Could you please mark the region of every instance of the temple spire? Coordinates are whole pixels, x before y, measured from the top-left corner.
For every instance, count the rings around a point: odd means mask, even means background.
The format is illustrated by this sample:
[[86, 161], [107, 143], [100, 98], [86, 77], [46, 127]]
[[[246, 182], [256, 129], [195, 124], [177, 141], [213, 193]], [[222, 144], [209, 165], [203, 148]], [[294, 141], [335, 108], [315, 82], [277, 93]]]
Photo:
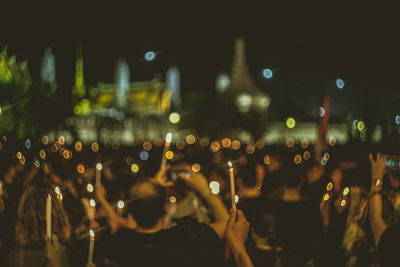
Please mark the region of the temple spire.
[[84, 82], [84, 76], [83, 63], [82, 48], [80, 45], [77, 50], [77, 55], [75, 69], [75, 84], [73, 90], [73, 96], [80, 98], [84, 97], [86, 94], [86, 88]]

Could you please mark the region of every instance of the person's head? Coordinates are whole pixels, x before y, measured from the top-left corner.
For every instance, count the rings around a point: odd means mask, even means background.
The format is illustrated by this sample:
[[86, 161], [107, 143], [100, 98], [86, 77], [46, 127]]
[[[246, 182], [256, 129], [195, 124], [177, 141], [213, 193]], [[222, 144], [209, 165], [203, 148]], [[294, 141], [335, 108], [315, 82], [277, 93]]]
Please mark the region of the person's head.
[[389, 170], [391, 171], [388, 171], [387, 175], [389, 182], [391, 188], [395, 190], [400, 190], [400, 172], [393, 171]]
[[155, 183], [148, 179], [141, 179], [136, 183], [134, 184], [130, 190], [130, 194], [132, 201], [128, 205], [128, 212], [130, 214], [140, 227], [146, 228], [150, 228], [157, 224], [160, 219], [164, 217], [165, 213], [165, 208], [167, 195], [165, 190], [162, 186]]
[[25, 190], [21, 197], [17, 211], [16, 234], [17, 242], [21, 245], [44, 241], [46, 234], [46, 201], [49, 194], [51, 195], [51, 219], [52, 223], [51, 226], [52, 234], [55, 234], [62, 242], [66, 242], [69, 238], [71, 234], [71, 227], [66, 213], [63, 208], [62, 201], [57, 198], [52, 187], [48, 185], [47, 187], [32, 186]]

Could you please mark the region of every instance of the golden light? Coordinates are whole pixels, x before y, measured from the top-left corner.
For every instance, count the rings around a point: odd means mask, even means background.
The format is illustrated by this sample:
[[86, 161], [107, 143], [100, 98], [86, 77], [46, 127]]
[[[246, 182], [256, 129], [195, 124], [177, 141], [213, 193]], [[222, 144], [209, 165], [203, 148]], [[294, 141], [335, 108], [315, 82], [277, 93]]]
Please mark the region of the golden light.
[[66, 159], [70, 158], [70, 154], [68, 150], [64, 150], [63, 153], [63, 157]]
[[343, 194], [344, 196], [348, 194], [349, 192], [349, 187], [347, 187], [343, 190]]
[[176, 124], [179, 123], [180, 119], [180, 114], [178, 113], [174, 112], [169, 115], [169, 120], [172, 124]]
[[264, 158], [264, 164], [269, 165], [270, 163], [270, 159], [269, 155], [266, 155]]
[[47, 145], [49, 141], [48, 136], [43, 136], [42, 139], [42, 143], [45, 145]]
[[176, 143], [176, 145], [177, 149], [182, 150], [185, 148], [185, 142], [181, 140], [178, 140]]
[[292, 138], [288, 138], [286, 141], [286, 145], [290, 148], [294, 146], [294, 139]]
[[237, 195], [236, 194], [234, 199], [236, 204], [237, 203], [239, 202], [239, 196]]
[[298, 154], [294, 157], [294, 161], [296, 164], [300, 164], [302, 160], [302, 157]]
[[343, 208], [346, 204], [346, 200], [343, 199], [340, 204]]
[[98, 170], [102, 170], [103, 168], [102, 164], [101, 163], [97, 163], [96, 166], [97, 171]]
[[171, 143], [172, 139], [172, 133], [168, 132], [170, 133], [167, 133], [165, 141], [167, 142], [165, 143]]
[[150, 151], [152, 148], [152, 143], [148, 141], [145, 141], [143, 144], [143, 149], [146, 151]]
[[56, 141], [54, 144], [55, 149], [58, 150], [62, 147], [61, 146], [59, 142], [60, 141]]
[[329, 140], [329, 144], [330, 146], [334, 146], [336, 143], [336, 138], [334, 137], [330, 137]]
[[18, 152], [17, 155], [16, 155], [18, 159], [21, 159], [22, 157], [22, 153], [20, 152]]
[[213, 152], [217, 152], [220, 148], [220, 144], [218, 140], [217, 142], [216, 140], [212, 142], [210, 146], [210, 150]]
[[327, 185], [327, 188], [325, 188], [329, 191], [332, 190], [333, 186], [333, 185], [330, 181]]
[[89, 204], [91, 207], [95, 207], [96, 205], [96, 203], [94, 199], [90, 199]]
[[176, 197], [174, 196], [170, 196], [169, 201], [172, 203], [176, 203]]
[[327, 153], [324, 153], [323, 158], [325, 161], [328, 161], [330, 157], [329, 153], [325, 152]]
[[375, 185], [377, 186], [381, 186], [382, 184], [382, 183], [381, 179], [377, 179]]
[[131, 166], [131, 170], [133, 173], [137, 173], [139, 170], [139, 166], [136, 164], [132, 164]]
[[85, 171], [85, 169], [83, 165], [81, 164], [80, 163], [77, 167], [77, 172], [81, 174], [83, 174]]
[[323, 198], [324, 202], [325, 201], [329, 200], [330, 197], [329, 194], [325, 194]]
[[60, 136], [58, 140], [58, 142], [61, 144], [59, 145], [64, 145], [65, 143], [65, 137], [64, 136]]
[[87, 191], [91, 193], [94, 191], [94, 188], [92, 184], [90, 183], [88, 183], [87, 186]]
[[309, 142], [308, 139], [302, 139], [301, 142], [301, 147], [305, 149], [306, 148], [309, 146]]
[[93, 239], [94, 239], [95, 235], [94, 231], [91, 229], [89, 231], [90, 238]]
[[203, 147], [207, 147], [209, 145], [210, 141], [207, 137], [205, 137], [201, 139], [200, 142], [200, 146]]
[[236, 140], [235, 139], [232, 143], [232, 145], [231, 145], [233, 150], [237, 150], [240, 149], [241, 144], [240, 141]]
[[55, 192], [56, 194], [60, 194], [61, 192], [60, 193], [60, 189], [57, 185], [55, 188]]
[[62, 193], [60, 193], [56, 195], [59, 200], [62, 200], [63, 198], [63, 197]]
[[93, 142], [91, 145], [91, 148], [93, 152], [98, 152], [99, 150], [99, 146], [97, 142]]
[[211, 181], [209, 184], [209, 186], [213, 194], [218, 194], [220, 190], [220, 186], [219, 182], [215, 181]]
[[194, 172], [198, 172], [202, 169], [201, 168], [200, 164], [196, 163], [195, 162], [192, 166], [192, 171]]
[[361, 131], [365, 128], [365, 124], [361, 121], [360, 120], [357, 124], [357, 128], [360, 132]]
[[308, 160], [310, 157], [311, 156], [309, 151], [305, 151], [303, 154], [303, 158], [306, 160]]
[[294, 118], [290, 117], [288, 118], [287, 118], [286, 122], [286, 126], [290, 129], [294, 128], [296, 124], [296, 122]]
[[[191, 134], [190, 134], [186, 136], [186, 140], [187, 144], [194, 144], [196, 140], [195, 136]], [[208, 145], [207, 143], [206, 147]]]
[[231, 139], [227, 138], [224, 138], [221, 142], [223, 147], [225, 148], [229, 148], [230, 147], [232, 142]]
[[264, 141], [260, 139], [256, 141], [256, 148], [259, 150], [261, 150], [265, 145]]
[[253, 144], [248, 144], [246, 147], [246, 152], [249, 154], [253, 154], [255, 150], [255, 148]]
[[230, 168], [234, 167], [233, 166], [232, 162], [231, 161], [227, 161], [229, 162], [227, 163]]
[[169, 150], [170, 151], [168, 151], [165, 153], [165, 157], [170, 160], [173, 159], [174, 155], [174, 152], [173, 152]]
[[78, 140], [75, 144], [75, 150], [78, 152], [82, 150], [82, 143], [79, 141]]
[[20, 162], [23, 166], [24, 165], [26, 161], [24, 156], [22, 156], [20, 160]]
[[123, 209], [125, 206], [125, 205], [124, 201], [120, 200], [119, 200], [117, 204], [117, 205], [119, 209]]

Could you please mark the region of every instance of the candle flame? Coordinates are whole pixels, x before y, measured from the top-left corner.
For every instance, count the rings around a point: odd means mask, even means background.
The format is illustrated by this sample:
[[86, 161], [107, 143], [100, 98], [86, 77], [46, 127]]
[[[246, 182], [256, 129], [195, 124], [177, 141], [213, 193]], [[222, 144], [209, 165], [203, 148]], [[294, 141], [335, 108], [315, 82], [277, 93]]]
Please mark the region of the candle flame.
[[94, 231], [91, 229], [90, 228], [89, 233], [90, 237], [94, 239], [95, 235]]
[[55, 188], [55, 192], [56, 194], [60, 194], [61, 192], [60, 193], [60, 189], [57, 185]]
[[117, 205], [119, 209], [123, 209], [125, 205], [124, 201], [120, 200], [119, 200], [117, 204]]
[[93, 192], [94, 189], [92, 184], [89, 183], [87, 186], [87, 191], [89, 192]]
[[228, 161], [228, 165], [231, 169], [232, 167], [233, 166], [231, 161]]
[[167, 139], [165, 139], [167, 143], [171, 143], [172, 139], [172, 133], [167, 133], [166, 138]]
[[94, 199], [90, 199], [90, 202], [89, 203], [91, 207], [95, 207], [96, 205], [96, 203]]
[[343, 190], [343, 194], [344, 196], [348, 194], [349, 192], [349, 187], [347, 187]]
[[97, 163], [96, 167], [98, 171], [99, 170], [102, 170], [103, 167], [101, 163]]

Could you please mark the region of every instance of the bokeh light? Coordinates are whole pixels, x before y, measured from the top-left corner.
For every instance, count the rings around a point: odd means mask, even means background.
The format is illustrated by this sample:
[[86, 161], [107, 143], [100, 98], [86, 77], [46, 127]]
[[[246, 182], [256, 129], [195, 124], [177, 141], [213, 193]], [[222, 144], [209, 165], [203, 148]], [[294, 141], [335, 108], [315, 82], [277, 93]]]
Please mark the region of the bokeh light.
[[97, 163], [96, 166], [97, 171], [98, 170], [102, 170], [103, 169], [103, 165], [101, 163]]
[[[190, 134], [186, 136], [186, 140], [187, 144], [194, 144], [196, 140], [195, 136], [192, 134]], [[209, 146], [207, 145], [209, 144], [205, 145], [205, 146]]]
[[319, 107], [319, 116], [322, 117], [325, 115], [325, 109], [323, 107]]
[[139, 166], [136, 164], [132, 164], [131, 166], [131, 170], [133, 173], [137, 173], [139, 170]]
[[139, 155], [141, 160], [146, 160], [150, 157], [149, 156], [148, 152], [145, 151], [141, 151], [140, 155]]
[[255, 146], [252, 144], [248, 144], [246, 147], [246, 152], [249, 154], [253, 154], [255, 150]]
[[92, 184], [90, 183], [88, 183], [86, 188], [88, 192], [92, 193], [94, 190], [94, 188]]
[[177, 149], [182, 150], [185, 148], [185, 142], [181, 140], [178, 140], [175, 145], [176, 145]]
[[343, 190], [343, 194], [344, 196], [348, 194], [350, 190], [349, 191], [349, 187], [347, 187]]
[[90, 199], [89, 203], [91, 207], [95, 207], [96, 205], [96, 203], [94, 199]]
[[169, 199], [170, 203], [176, 203], [176, 197], [174, 196], [170, 196]]
[[220, 191], [220, 183], [216, 181], [211, 181], [209, 184], [209, 186], [211, 190], [212, 193], [214, 194], [218, 194]]
[[203, 147], [207, 147], [209, 145], [210, 141], [207, 137], [203, 137], [205, 138], [201, 138], [200, 141], [200, 146]]
[[239, 201], [239, 196], [237, 195], [235, 195], [234, 199], [235, 203], [238, 203]]
[[146, 151], [150, 151], [152, 148], [152, 143], [149, 141], [145, 141], [143, 144], [143, 149]]
[[270, 159], [269, 155], [266, 155], [264, 158], [264, 163], [265, 165], [269, 165], [270, 163]]
[[301, 147], [305, 149], [306, 148], [309, 146], [309, 142], [308, 139], [302, 139], [301, 142]]
[[288, 138], [286, 141], [286, 145], [290, 148], [294, 146], [294, 139], [292, 138]]
[[233, 141], [231, 146], [233, 150], [239, 150], [241, 145], [240, 141], [236, 140]]
[[229, 148], [230, 147], [232, 142], [231, 143], [231, 139], [227, 138], [223, 138], [221, 142], [223, 147], [225, 148]]
[[85, 169], [83, 165], [81, 164], [80, 163], [77, 167], [77, 172], [81, 174], [83, 174], [85, 171]]
[[46, 157], [46, 153], [42, 148], [39, 153], [39, 156], [43, 159], [47, 158]]
[[298, 154], [294, 157], [294, 161], [296, 164], [300, 164], [302, 160], [302, 157]]
[[30, 139], [27, 139], [25, 142], [25, 147], [28, 149], [30, 149], [31, 145], [31, 143]]
[[311, 155], [310, 156], [310, 152], [309, 151], [305, 151], [303, 155], [303, 157], [305, 160], [309, 160]]
[[213, 152], [217, 152], [220, 148], [220, 144], [218, 140], [217, 142], [216, 140], [212, 142], [210, 146], [210, 150]]
[[336, 78], [336, 84], [337, 88], [342, 89], [344, 88], [344, 81], [342, 79], [338, 78], [337, 80]]
[[146, 62], [150, 62], [154, 61], [156, 57], [156, 53], [152, 51], [149, 51], [144, 54], [144, 59]]
[[288, 117], [290, 118], [287, 118], [286, 122], [286, 126], [290, 129], [294, 128], [296, 124], [296, 123], [295, 119], [292, 117]]
[[119, 209], [123, 209], [125, 206], [125, 204], [123, 200], [119, 200], [117, 204], [117, 205]]
[[334, 137], [330, 137], [329, 140], [329, 144], [330, 146], [334, 146], [336, 143], [336, 138]]
[[75, 144], [75, 146], [74, 146], [76, 151], [78, 152], [82, 150], [82, 143], [79, 141], [78, 140]]
[[174, 112], [169, 115], [169, 120], [172, 124], [176, 124], [180, 122], [180, 114], [176, 112]]
[[271, 69], [265, 68], [267, 69], [263, 69], [262, 73], [263, 77], [267, 79], [271, 79], [273, 76], [273, 71]]
[[332, 190], [333, 186], [333, 185], [330, 181], [327, 185], [327, 188], [325, 188], [329, 191]]
[[200, 164], [196, 163], [195, 162], [192, 166], [192, 171], [194, 172], [198, 172], [202, 169], [201, 168]]
[[357, 128], [359, 131], [363, 131], [365, 127], [365, 126], [364, 122], [360, 121], [357, 123]]
[[324, 202], [325, 201], [329, 200], [330, 197], [329, 194], [325, 194], [323, 198]]
[[168, 151], [165, 153], [165, 157], [170, 160], [173, 159], [174, 155], [174, 152], [173, 152], [169, 150], [170, 151]]
[[97, 142], [93, 142], [91, 145], [91, 148], [93, 152], [98, 152], [99, 150], [99, 146]]

